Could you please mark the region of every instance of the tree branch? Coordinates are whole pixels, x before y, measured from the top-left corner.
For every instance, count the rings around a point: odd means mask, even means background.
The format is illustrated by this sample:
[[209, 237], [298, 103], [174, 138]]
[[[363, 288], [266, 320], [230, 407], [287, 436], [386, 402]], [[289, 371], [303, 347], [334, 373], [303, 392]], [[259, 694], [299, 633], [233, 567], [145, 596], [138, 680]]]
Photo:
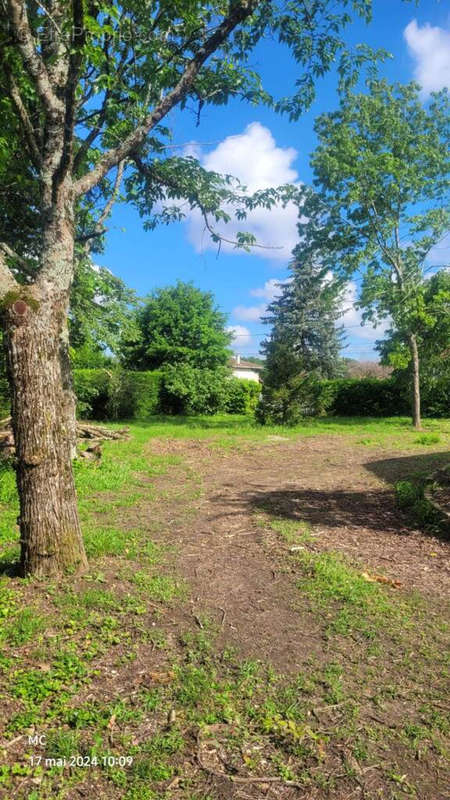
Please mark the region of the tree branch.
[[119, 192], [125, 165], [125, 161], [120, 161], [117, 167], [117, 171], [112, 193], [107, 202], [92, 232], [86, 234], [78, 240], [84, 242], [84, 248], [87, 255], [91, 247], [91, 243], [93, 239], [102, 235], [105, 232], [104, 223], [110, 214], [114, 203], [116, 200]]
[[70, 52], [65, 91], [65, 113], [64, 136], [63, 150], [61, 162], [58, 168], [58, 177], [59, 183], [63, 181], [72, 162], [73, 154], [73, 134], [75, 125], [76, 91], [83, 58], [82, 48], [85, 40], [84, 27], [84, 16], [82, 0], [72, 0], [73, 17], [72, 19], [74, 35]]
[[34, 166], [39, 169], [42, 163], [42, 157], [38, 143], [35, 136], [35, 132], [27, 110], [22, 99], [19, 88], [12, 73], [5, 61], [3, 65], [8, 83], [9, 95], [15, 107], [18, 116], [20, 120]]
[[[283, 246], [273, 246], [260, 244], [256, 242], [240, 242], [226, 237], [214, 230], [208, 217], [208, 213], [199, 198], [197, 193], [195, 193], [195, 201], [205, 223], [205, 227], [211, 235], [212, 238], [220, 244], [224, 243], [233, 245], [237, 247], [246, 247], [273, 250], [281, 250]], [[178, 189], [178, 185], [175, 181], [171, 181], [166, 177], [161, 179], [151, 165], [146, 165], [137, 154], [133, 154], [132, 157], [140, 173], [147, 178], [155, 178], [159, 183], [168, 187], [176, 192]]]
[[64, 106], [53, 90], [46, 67], [36, 49], [28, 18], [24, 0], [8, 0], [9, 18], [13, 34], [21, 54], [26, 69], [33, 80], [39, 96], [48, 113], [53, 116], [61, 115], [64, 111]]
[[[369, 221], [372, 227], [380, 249], [389, 263], [390, 263], [394, 270], [398, 280], [399, 289], [403, 292], [403, 275], [400, 264], [398, 262], [392, 255], [389, 248], [381, 238], [381, 234], [379, 226], [373, 220], [368, 207], [367, 208]], [[379, 219], [376, 207], [372, 201], [371, 206], [374, 212], [375, 220]]]
[[192, 85], [200, 69], [212, 53], [216, 51], [238, 24], [251, 15], [261, 0], [241, 0], [233, 5], [229, 13], [215, 31], [198, 50], [195, 56], [189, 63], [176, 85], [160, 102], [156, 107], [146, 118], [118, 147], [108, 150], [93, 169], [74, 184], [74, 191], [78, 196], [87, 192], [101, 180], [113, 166], [128, 156], [142, 144], [148, 134], [185, 95]]

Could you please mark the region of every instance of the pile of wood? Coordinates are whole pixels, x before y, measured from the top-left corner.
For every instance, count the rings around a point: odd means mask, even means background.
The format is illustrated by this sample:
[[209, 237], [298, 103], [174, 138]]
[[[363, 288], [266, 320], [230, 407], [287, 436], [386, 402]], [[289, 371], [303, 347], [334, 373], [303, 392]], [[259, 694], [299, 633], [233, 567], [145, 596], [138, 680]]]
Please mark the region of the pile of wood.
[[118, 430], [109, 429], [102, 426], [94, 425], [84, 422], [77, 422], [77, 435], [78, 439], [93, 439], [101, 441], [104, 440], [120, 440], [129, 439], [129, 428], [125, 428]]
[[[79, 441], [89, 441], [89, 446], [79, 453], [80, 457], [98, 461], [101, 457], [101, 447], [100, 442], [107, 440], [122, 440], [129, 439], [129, 428], [125, 428], [118, 430], [109, 429], [105, 427], [84, 422], [77, 422], [77, 437]], [[13, 436], [11, 417], [6, 417], [0, 421], [0, 458], [9, 458], [15, 454], [14, 435]]]

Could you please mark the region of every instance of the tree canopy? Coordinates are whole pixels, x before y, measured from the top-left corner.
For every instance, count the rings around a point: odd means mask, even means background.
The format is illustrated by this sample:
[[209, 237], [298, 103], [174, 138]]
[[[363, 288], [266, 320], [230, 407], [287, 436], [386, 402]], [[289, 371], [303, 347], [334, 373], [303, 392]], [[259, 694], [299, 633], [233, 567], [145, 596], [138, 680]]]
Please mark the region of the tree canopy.
[[136, 306], [137, 299], [133, 290], [129, 289], [123, 281], [115, 276], [106, 268], [95, 265], [89, 257], [83, 257], [78, 265], [71, 290], [69, 317], [69, 332], [73, 363], [77, 366], [92, 367], [101, 365], [108, 354], [117, 356], [121, 341], [133, 323], [133, 310]]
[[209, 292], [205, 292], [188, 283], [178, 282], [176, 286], [158, 289], [153, 292], [135, 314], [135, 327], [134, 334], [124, 338], [122, 349], [124, 365], [131, 369], [151, 370], [167, 365], [187, 365], [209, 369], [225, 365], [230, 355], [229, 345], [231, 340], [231, 334], [225, 330], [226, 316], [217, 309], [213, 295]]
[[418, 335], [424, 320], [422, 302], [428, 255], [448, 229], [450, 215], [448, 201], [449, 176], [448, 167], [448, 148], [450, 136], [448, 94], [446, 90], [433, 94], [427, 107], [422, 104], [419, 85], [413, 83], [403, 86], [372, 78], [365, 93], [345, 94], [337, 111], [319, 116], [316, 126], [319, 143], [311, 159], [314, 175], [314, 189], [307, 187], [303, 191], [302, 220], [299, 226], [306, 250], [318, 254], [334, 273], [349, 277], [355, 274], [361, 278], [360, 306], [364, 309], [363, 318], [375, 322], [390, 319], [398, 334], [409, 348], [414, 384], [414, 417], [416, 426], [420, 426]]

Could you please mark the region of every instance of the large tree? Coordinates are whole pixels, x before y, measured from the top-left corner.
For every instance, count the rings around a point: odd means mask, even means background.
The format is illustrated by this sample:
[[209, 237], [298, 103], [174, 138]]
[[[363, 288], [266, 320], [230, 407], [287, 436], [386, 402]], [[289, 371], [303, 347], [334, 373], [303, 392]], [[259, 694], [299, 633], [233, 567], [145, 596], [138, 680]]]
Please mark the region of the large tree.
[[179, 282], [174, 286], [155, 290], [152, 294], [136, 312], [134, 335], [123, 336], [123, 364], [130, 369], [147, 370], [157, 369], [167, 364], [174, 365], [187, 364], [194, 367], [212, 369], [225, 365], [231, 353], [229, 349], [231, 334], [226, 331], [226, 315], [217, 309], [213, 295], [209, 292], [205, 292], [188, 283]]
[[[201, 208], [207, 228], [231, 193], [228, 182], [204, 176], [194, 160], [165, 158], [170, 138], [164, 123], [174, 107], [196, 109], [199, 121], [205, 104], [224, 104], [233, 96], [254, 103], [263, 102], [295, 118], [312, 98], [314, 79], [328, 69], [342, 50], [341, 30], [351, 21], [347, 8], [370, 18], [370, 0], [343, 1], [338, 9], [328, 0], [276, 2], [268, 0], [235, 0], [203, 3], [186, 0], [125, 0], [119, 3], [100, 0], [3, 0], [0, 9], [1, 60], [0, 65], [1, 108], [4, 134], [0, 142], [0, 194], [4, 207], [0, 217], [0, 294], [12, 392], [12, 415], [17, 457], [17, 481], [20, 500], [21, 563], [23, 574], [51, 575], [86, 563], [77, 511], [71, 461], [75, 434], [73, 393], [71, 387], [67, 323], [70, 289], [74, 274], [74, 241], [77, 234], [82, 243], [99, 234], [123, 176], [127, 195], [147, 217], [160, 200], [163, 220], [180, 214], [172, 198], [182, 198]], [[275, 100], [264, 89], [251, 64], [257, 43], [268, 36], [288, 47], [301, 69], [292, 96]], [[245, 212], [245, 201], [237, 209], [241, 217]], [[98, 208], [97, 224], [88, 228]], [[354, 68], [348, 58], [342, 67]], [[272, 202], [260, 197], [255, 202]]]
[[334, 280], [330, 280], [329, 270], [311, 259], [304, 260], [302, 256], [302, 247], [298, 246], [294, 251], [288, 279], [285, 283], [280, 285], [280, 294], [269, 306], [263, 321], [271, 326], [270, 336], [262, 344], [262, 351], [265, 356], [265, 384], [273, 386], [281, 386], [294, 376], [301, 374], [314, 374], [321, 378], [335, 377], [340, 368], [340, 351], [342, 344], [342, 334], [337, 324], [338, 319], [342, 315], [341, 286]]
[[319, 144], [311, 159], [315, 177], [315, 189], [304, 188], [303, 217], [300, 227], [307, 250], [309, 242], [334, 271], [348, 277], [356, 274], [361, 282], [360, 306], [364, 309], [363, 317], [376, 323], [390, 318], [396, 332], [409, 351], [412, 379], [412, 414], [415, 427], [421, 426], [419, 356], [420, 335], [423, 324], [423, 295], [429, 253], [449, 228], [448, 179], [448, 149], [450, 134], [447, 90], [434, 94], [427, 105], [423, 105], [418, 84], [400, 85], [373, 78], [368, 83], [368, 93], [343, 95], [339, 110], [319, 117], [315, 126]]
[[280, 293], [269, 306], [263, 322], [271, 325], [270, 335], [262, 344], [261, 349], [265, 356], [262, 394], [257, 417], [263, 422], [295, 423], [304, 414], [321, 413], [320, 402], [319, 379], [331, 378], [339, 374], [341, 366], [340, 351], [342, 344], [342, 331], [338, 324], [338, 318], [342, 315], [341, 288], [339, 282], [331, 278], [328, 268], [310, 256], [304, 259], [302, 246], [298, 246], [294, 250], [288, 280], [279, 286]]

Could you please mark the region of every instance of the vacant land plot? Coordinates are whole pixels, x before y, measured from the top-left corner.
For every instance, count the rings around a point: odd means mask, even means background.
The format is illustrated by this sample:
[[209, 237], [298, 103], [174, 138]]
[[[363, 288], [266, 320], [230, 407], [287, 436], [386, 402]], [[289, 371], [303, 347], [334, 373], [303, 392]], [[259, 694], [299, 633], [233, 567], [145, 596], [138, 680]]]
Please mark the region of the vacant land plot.
[[448, 585], [448, 543], [436, 527], [418, 529], [418, 518], [396, 506], [393, 485], [427, 474], [450, 461], [450, 421], [428, 421], [423, 434], [412, 431], [405, 420], [320, 420], [293, 430], [259, 429], [243, 418], [156, 421], [132, 427], [131, 441], [105, 443], [102, 464], [82, 463], [76, 467], [83, 527], [90, 561], [89, 574], [59, 583], [23, 581], [13, 575], [17, 551], [17, 505], [12, 472], [5, 468], [1, 474], [0, 681], [0, 797], [32, 800], [89, 798], [139, 800], [305, 799], [326, 798], [423, 798], [437, 800], [447, 797], [446, 744], [449, 711], [445, 668]]

